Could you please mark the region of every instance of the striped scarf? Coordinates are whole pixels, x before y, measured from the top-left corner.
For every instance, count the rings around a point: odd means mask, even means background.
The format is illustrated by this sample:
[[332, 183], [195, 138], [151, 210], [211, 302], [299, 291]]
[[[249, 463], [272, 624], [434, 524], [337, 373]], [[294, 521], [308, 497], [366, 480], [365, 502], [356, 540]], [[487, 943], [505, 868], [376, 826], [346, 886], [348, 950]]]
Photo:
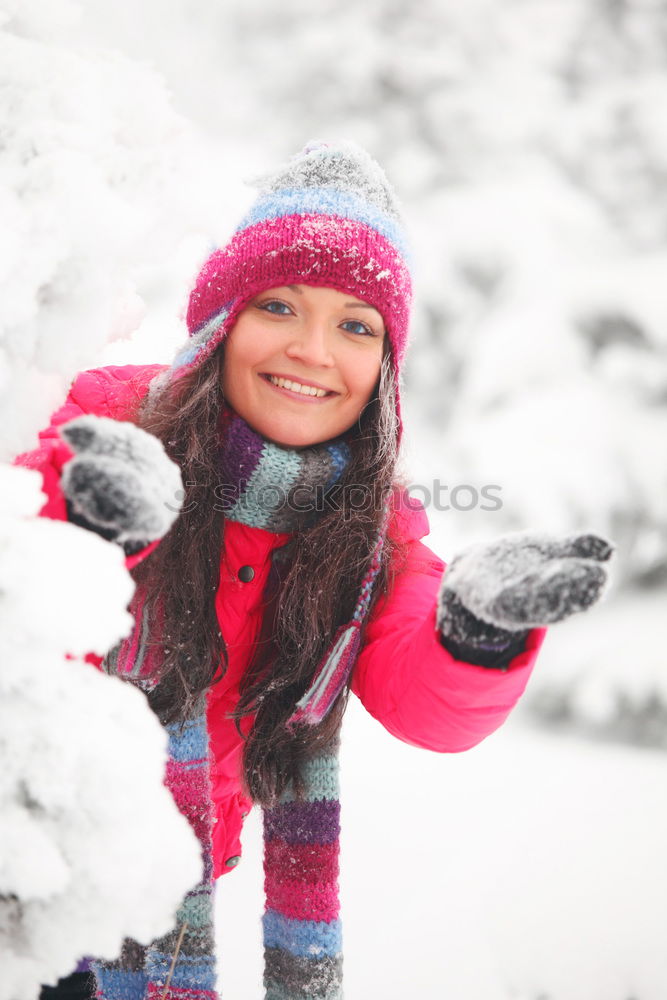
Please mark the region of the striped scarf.
[[[317, 756], [310, 759], [302, 769], [304, 792], [298, 798], [290, 785], [273, 808], [263, 808], [265, 893], [267, 902], [263, 919], [265, 1000], [340, 1000], [342, 996], [342, 941], [338, 892], [340, 822], [338, 737]], [[204, 698], [198, 715], [186, 722], [168, 725], [169, 753], [165, 780], [181, 812], [188, 818], [201, 843], [203, 868], [201, 880], [186, 896], [178, 910], [173, 931], [145, 947], [127, 938], [117, 961], [92, 963], [99, 1000], [217, 1000], [213, 918], [212, 840], [213, 811], [210, 790], [210, 763]], [[341, 440], [297, 451], [280, 447], [261, 438], [241, 419], [227, 411], [223, 418], [220, 464], [230, 493], [224, 497], [226, 519], [277, 532], [297, 530], [312, 523], [326, 502], [328, 491], [341, 477], [349, 461], [349, 447]], [[385, 531], [381, 531], [351, 620], [337, 630], [290, 722], [314, 724], [322, 720], [346, 684], [357, 655], [380, 561]], [[131, 607], [135, 617], [134, 632], [105, 658], [105, 670], [149, 689], [159, 672], [159, 644], [150, 643], [151, 630], [144, 597], [138, 594]]]

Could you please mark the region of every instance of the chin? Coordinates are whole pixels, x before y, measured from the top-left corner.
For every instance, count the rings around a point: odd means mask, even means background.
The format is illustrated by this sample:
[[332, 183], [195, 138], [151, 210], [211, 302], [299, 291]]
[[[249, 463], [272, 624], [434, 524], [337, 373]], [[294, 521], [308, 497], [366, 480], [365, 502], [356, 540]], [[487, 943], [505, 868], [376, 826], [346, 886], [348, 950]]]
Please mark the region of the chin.
[[330, 439], [311, 436], [303, 433], [297, 434], [284, 434], [276, 433], [274, 429], [272, 432], [262, 432], [263, 436], [268, 440], [277, 445], [287, 448], [304, 448], [321, 443]]
[[312, 427], [306, 419], [276, 419], [275, 413], [270, 417], [264, 412], [259, 415], [261, 419], [252, 419], [256, 414], [250, 413], [244, 408], [235, 408], [237, 413], [259, 434], [267, 440], [279, 446], [287, 448], [305, 448], [329, 441], [341, 436], [347, 428], [336, 426], [329, 428], [325, 426]]
[[296, 426], [281, 426], [275, 422], [270, 422], [265, 425], [254, 428], [266, 439], [280, 446], [288, 448], [304, 448], [327, 441], [337, 435], [324, 436], [323, 432], [318, 433], [315, 431], [309, 432], [307, 427], [303, 424]]

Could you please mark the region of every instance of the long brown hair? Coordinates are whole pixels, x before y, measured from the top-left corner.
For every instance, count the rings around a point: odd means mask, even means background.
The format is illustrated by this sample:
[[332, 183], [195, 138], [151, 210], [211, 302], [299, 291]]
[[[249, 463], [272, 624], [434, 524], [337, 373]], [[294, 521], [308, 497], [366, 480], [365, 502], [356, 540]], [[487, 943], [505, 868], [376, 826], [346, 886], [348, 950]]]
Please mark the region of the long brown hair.
[[[355, 504], [334, 505], [312, 526], [294, 534], [286, 560], [275, 561], [267, 591], [263, 626], [252, 661], [241, 680], [239, 702], [234, 715], [238, 725], [246, 718], [243, 755], [245, 783], [253, 800], [269, 805], [292, 780], [298, 789], [300, 764], [330, 742], [339, 727], [349, 691], [345, 689], [322, 724], [288, 729], [285, 723], [307, 687], [337, 627], [351, 617], [383, 517], [383, 499], [393, 487], [397, 453], [398, 430], [394, 378], [389, 354], [385, 353], [377, 390], [349, 435], [352, 458], [337, 489], [344, 498], [354, 485]], [[213, 488], [222, 482], [219, 455], [219, 428], [224, 347], [219, 349], [196, 369], [175, 380], [166, 380], [147, 396], [134, 418], [137, 424], [161, 439], [168, 454], [181, 468], [185, 490], [180, 516], [155, 551], [132, 572], [138, 587], [144, 589], [150, 617], [162, 624], [153, 640], [161, 646], [159, 682], [148, 696], [153, 709], [164, 723], [185, 719], [200, 711], [205, 690], [224, 676], [229, 658], [214, 606], [225, 527], [224, 513], [215, 506]], [[375, 590], [376, 597], [388, 587], [392, 543], [387, 541]], [[255, 715], [248, 733], [248, 719]]]

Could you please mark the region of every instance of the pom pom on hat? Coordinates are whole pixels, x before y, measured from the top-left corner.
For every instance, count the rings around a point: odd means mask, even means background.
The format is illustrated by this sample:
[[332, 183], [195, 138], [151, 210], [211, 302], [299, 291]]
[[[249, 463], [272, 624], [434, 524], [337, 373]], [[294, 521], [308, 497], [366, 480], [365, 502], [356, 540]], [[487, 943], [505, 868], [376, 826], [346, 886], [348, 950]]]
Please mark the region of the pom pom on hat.
[[214, 251], [205, 263], [191, 293], [186, 317], [190, 339], [178, 354], [171, 368], [172, 377], [199, 365], [210, 356], [232, 328], [238, 314], [251, 299], [265, 289], [294, 283], [333, 288], [350, 293], [376, 307], [383, 317], [391, 347], [396, 383], [407, 345], [412, 291], [406, 240], [397, 199], [382, 169], [365, 150], [349, 140], [329, 144], [315, 139], [283, 166], [254, 180], [260, 194], [226, 246]]

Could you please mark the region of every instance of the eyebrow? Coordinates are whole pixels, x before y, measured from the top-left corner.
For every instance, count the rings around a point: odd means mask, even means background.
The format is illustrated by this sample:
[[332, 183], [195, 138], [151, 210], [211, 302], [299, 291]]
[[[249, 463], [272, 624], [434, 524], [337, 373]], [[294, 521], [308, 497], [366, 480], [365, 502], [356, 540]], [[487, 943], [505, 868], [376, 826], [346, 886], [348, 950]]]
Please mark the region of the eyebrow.
[[[344, 303], [344, 307], [356, 307], [374, 309], [377, 311], [375, 307], [369, 304], [358, 301], [352, 301]], [[297, 285], [291, 284], [284, 287], [286, 287], [296, 293], [302, 295], [303, 293], [302, 289]]]

